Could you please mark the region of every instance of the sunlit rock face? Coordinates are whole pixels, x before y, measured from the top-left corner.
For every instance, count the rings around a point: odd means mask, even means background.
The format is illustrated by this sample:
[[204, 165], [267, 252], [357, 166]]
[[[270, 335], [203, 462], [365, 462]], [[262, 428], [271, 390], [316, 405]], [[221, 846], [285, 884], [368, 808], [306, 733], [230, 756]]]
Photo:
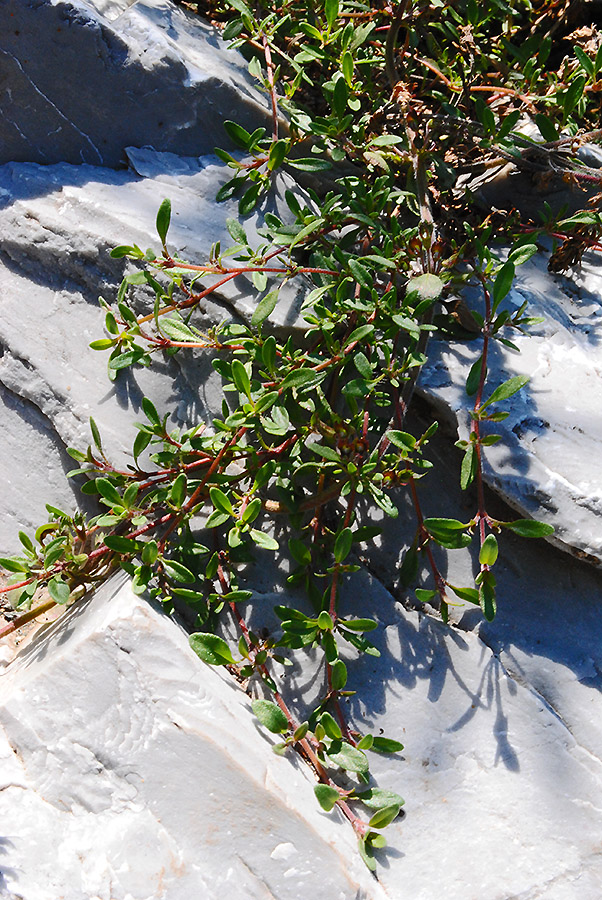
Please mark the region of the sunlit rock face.
[[[495, 342], [488, 355], [489, 371], [485, 399], [500, 383], [519, 374], [530, 377], [527, 386], [497, 407], [510, 413], [505, 421], [488, 426], [489, 432], [503, 435], [499, 444], [486, 448], [486, 480], [522, 515], [537, 518], [555, 526], [555, 539], [581, 553], [602, 561], [602, 484], [598, 462], [602, 436], [600, 401], [602, 395], [600, 342], [599, 333], [602, 320], [602, 274], [597, 259], [588, 253], [580, 266], [560, 276], [547, 272], [547, 255], [541, 253], [519, 268], [513, 288], [502, 306], [514, 314], [527, 300], [529, 316], [542, 317], [542, 323], [529, 326], [526, 336], [515, 330], [506, 334], [517, 347], [516, 351]], [[481, 352], [482, 340], [451, 343], [432, 340], [429, 350], [429, 361], [420, 374], [420, 389], [450, 412], [461, 437], [467, 438], [474, 398], [467, 395], [465, 385], [470, 368]], [[470, 306], [483, 315], [483, 299], [476, 291], [467, 297]]]
[[313, 794], [313, 781], [307, 770], [273, 754], [250, 711], [250, 701], [239, 687], [202, 663], [189, 648], [187, 635], [173, 622], [131, 593], [127, 583], [118, 578], [44, 631], [13, 661], [0, 681], [0, 813], [2, 821], [0, 875], [0, 896], [39, 900], [132, 900], [205, 900], [321, 897], [325, 900], [387, 900], [359, 859], [350, 828], [321, 814]]

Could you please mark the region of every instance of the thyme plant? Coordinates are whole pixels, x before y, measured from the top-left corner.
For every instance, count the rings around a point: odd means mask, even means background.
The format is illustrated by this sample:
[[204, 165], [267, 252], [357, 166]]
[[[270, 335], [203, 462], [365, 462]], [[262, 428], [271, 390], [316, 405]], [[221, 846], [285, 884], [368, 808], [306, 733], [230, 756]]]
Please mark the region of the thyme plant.
[[[230, 247], [215, 244], [207, 261], [194, 263], [178, 258], [169, 242], [170, 200], [162, 201], [157, 216], [158, 251], [120, 244], [111, 255], [131, 262], [115, 300], [102, 302], [106, 335], [90, 345], [108, 353], [109, 378], [132, 366], [151, 365], [156, 354], [208, 353], [223, 382], [225, 400], [211, 427], [173, 428], [146, 397], [129, 467], [121, 471], [107, 457], [95, 422], [88, 450], [71, 449], [87, 494], [96, 496], [103, 511], [89, 520], [48, 506], [50, 517], [32, 536], [21, 533], [22, 554], [0, 562], [11, 575], [10, 595], [21, 616], [0, 631], [5, 635], [52, 605], [69, 605], [119, 567], [131, 575], [133, 591], [162, 601], [168, 611], [185, 602], [197, 618], [190, 644], [204, 662], [224, 666], [254, 694], [253, 711], [264, 727], [282, 738], [275, 751], [298, 753], [316, 773], [316, 799], [326, 811], [336, 807], [354, 827], [365, 864], [375, 869], [374, 849], [386, 845], [381, 830], [398, 816], [403, 798], [370, 785], [369, 752], [396, 753], [403, 747], [395, 738], [362, 733], [347, 717], [343, 700], [349, 694], [344, 649], [378, 655], [368, 636], [377, 625], [368, 608], [361, 619], [346, 611], [340, 588], [358, 571], [357, 553], [380, 532], [360, 519], [358, 501], [366, 498], [395, 518], [400, 491], [409, 491], [415, 512], [415, 538], [400, 565], [403, 584], [415, 585], [421, 556], [430, 564], [435, 589], [415, 588], [417, 600], [436, 604], [445, 622], [450, 602], [477, 604], [490, 621], [496, 612], [497, 535], [505, 529], [529, 538], [549, 535], [550, 526], [531, 520], [499, 521], [486, 508], [482, 465], [508, 401], [528, 380], [517, 376], [492, 389], [488, 385], [488, 358], [493, 342], [513, 348], [512, 337], [535, 320], [505, 303], [518, 265], [532, 257], [545, 234], [556, 241], [552, 265], [561, 271], [598, 244], [601, 226], [596, 197], [577, 214], [547, 212], [539, 222], [477, 206], [471, 189], [474, 176], [510, 164], [542, 180], [562, 179], [577, 188], [600, 184], [600, 173], [582, 163], [577, 154], [584, 142], [596, 140], [602, 83], [602, 44], [592, 28], [563, 55], [556, 2], [523, 0], [364, 2], [353, 0], [268, 0], [252, 5], [239, 0], [184, 4], [210, 18], [249, 60], [249, 69], [266, 95], [267, 122], [251, 133], [231, 120], [224, 127], [237, 151], [215, 150], [232, 172], [216, 200], [238, 197], [239, 218], [229, 220]], [[474, 400], [469, 438], [460, 441], [462, 490], [475, 484], [476, 508], [467, 520], [423, 517], [419, 482], [430, 473], [425, 451], [438, 423], [416, 435], [406, 430], [406, 413], [434, 331], [441, 337], [472, 342], [475, 359], [465, 389]], [[249, 627], [252, 592], [240, 585], [241, 566], [281, 549], [272, 532], [274, 520], [286, 531], [291, 570], [287, 581], [306, 598], [276, 606], [281, 631], [265, 638]], [[251, 278], [257, 301], [250, 323], [224, 321], [204, 331], [195, 322], [200, 301], [240, 276]], [[279, 686], [282, 668], [314, 648], [322, 654], [323, 686], [314, 709], [302, 717], [286, 703]], [[247, 237], [243, 219], [266, 197], [280, 169], [303, 180], [305, 190], [287, 190], [288, 219], [266, 211], [258, 245]], [[453, 550], [477, 543], [480, 569], [473, 585], [450, 585], [437, 566], [433, 546]], [[299, 278], [305, 289], [300, 328], [286, 337], [271, 321], [283, 284]], [[138, 315], [130, 289], [143, 285], [155, 296], [152, 314]], [[479, 288], [483, 308], [471, 311], [459, 297], [468, 284]], [[225, 638], [224, 617], [239, 628], [238, 644]]]

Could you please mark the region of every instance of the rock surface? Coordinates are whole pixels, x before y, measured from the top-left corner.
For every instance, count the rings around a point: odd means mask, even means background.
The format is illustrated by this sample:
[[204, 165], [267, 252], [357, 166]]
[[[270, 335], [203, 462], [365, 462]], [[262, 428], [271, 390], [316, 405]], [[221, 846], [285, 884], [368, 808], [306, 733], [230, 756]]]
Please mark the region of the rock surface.
[[201, 662], [189, 648], [187, 635], [170, 620], [131, 593], [120, 578], [104, 585], [97, 594], [45, 629], [15, 658], [0, 683], [0, 804], [2, 860], [0, 864], [0, 896], [42, 900], [223, 900], [301, 900], [309, 896], [331, 900], [387, 900], [358, 857], [350, 829], [319, 812], [308, 771], [270, 753], [270, 742], [258, 728], [244, 691]]
[[156, 150], [175, 151], [182, 155], [201, 155], [229, 142], [221, 123], [229, 118], [254, 127], [267, 116], [265, 102], [254, 86], [241, 55], [227, 49], [215, 29], [166, 0], [3, 0], [0, 4], [0, 109], [0, 163], [19, 161], [117, 166], [124, 163], [123, 148], [151, 144]]
[[[498, 572], [499, 616], [489, 625], [475, 608], [453, 610], [454, 628], [400, 605], [409, 595], [399, 584], [399, 561], [413, 537], [403, 508], [347, 588], [346, 604], [374, 605], [382, 657], [350, 666], [351, 712], [360, 726], [405, 741], [404, 757], [372, 757], [376, 782], [405, 796], [407, 815], [388, 829], [390, 849], [379, 856], [378, 883], [361, 868], [349, 826], [318, 811], [308, 771], [269, 752], [270, 738], [256, 725], [243, 692], [193, 656], [179, 627], [115, 581], [37, 636], [3, 672], [0, 687], [0, 897], [9, 900], [184, 900], [196, 897], [349, 900], [599, 900], [602, 868], [599, 840], [602, 810], [602, 627], [598, 610], [601, 574], [548, 546], [503, 534]], [[64, 472], [73, 466], [64, 447], [89, 443], [88, 416], [93, 415], [115, 460], [126, 460], [144, 393], [165, 413], [176, 404], [172, 425], [209, 420], [223, 397], [209, 360], [179, 357], [108, 383], [105, 356], [87, 348], [103, 332], [98, 293], [113, 301], [125, 265], [108, 254], [117, 242], [157, 245], [154, 222], [159, 202], [168, 195], [174, 207], [169, 242], [180, 255], [203, 262], [214, 240], [229, 244], [225, 223], [237, 206], [213, 202], [228, 170], [204, 153], [223, 140], [222, 119], [263, 122], [265, 104], [252, 88], [240, 57], [221, 48], [211, 31], [162, 0], [0, 0], [2, 107], [0, 189], [0, 473], [3, 483], [0, 555], [17, 550], [16, 531], [40, 523], [46, 501], [72, 508], [79, 500]], [[521, 354], [494, 351], [489, 388], [515, 374], [531, 374], [531, 385], [509, 402], [502, 445], [488, 449], [488, 480], [515, 508], [556, 525], [560, 542], [602, 559], [600, 511], [597, 318], [600, 313], [601, 275], [591, 259], [568, 277], [550, 276], [541, 257], [521, 268], [509, 305], [530, 301], [530, 313], [547, 319], [529, 339], [518, 338]], [[479, 350], [470, 344], [449, 346], [432, 342], [420, 389], [444, 409], [465, 437], [469, 410], [462, 383]], [[425, 515], [461, 516], [475, 504], [459, 491], [453, 434], [432, 443], [439, 467], [420, 485]], [[205, 322], [250, 317], [258, 298], [243, 279], [208, 300], [200, 314]], [[266, 555], [247, 577], [258, 601], [256, 615], [283, 599], [285, 564]], [[469, 548], [439, 557], [444, 577], [456, 584], [470, 584], [477, 564]], [[75, 47], [83, 94], [65, 93], [51, 55]], [[312, 674], [293, 672], [286, 692], [302, 708], [316, 688]], [[294, 328], [301, 294], [292, 285], [277, 310], [279, 328]], [[284, 217], [283, 178], [272, 202]], [[260, 216], [246, 224], [255, 242]]]
[[[511, 413], [506, 420], [489, 428], [503, 437], [502, 441], [486, 450], [486, 480], [521, 514], [542, 520], [556, 527], [556, 540], [602, 561], [602, 483], [597, 462], [602, 439], [602, 425], [598, 411], [602, 390], [601, 374], [602, 361], [597, 333], [602, 317], [602, 276], [598, 262], [591, 256], [565, 277], [548, 273], [546, 254], [540, 254], [518, 269], [516, 280], [505, 305], [512, 313], [528, 300], [528, 315], [544, 318], [540, 325], [530, 326], [528, 335], [510, 334], [520, 353], [496, 344], [489, 354], [489, 378], [484, 396], [489, 396], [500, 383], [516, 375], [527, 375], [530, 380], [526, 387], [498, 407]], [[461, 344], [431, 341], [428, 362], [420, 374], [420, 388], [452, 413], [461, 438], [468, 437], [474, 398], [468, 397], [464, 388], [470, 368], [481, 352], [481, 340]], [[468, 297], [474, 309], [482, 314], [482, 297]]]
[[[294, 900], [311, 894], [318, 900], [429, 900], [441, 890], [449, 900], [598, 900], [602, 865], [600, 851], [602, 763], [599, 747], [600, 693], [590, 674], [600, 665], [599, 644], [581, 648], [580, 666], [572, 667], [560, 635], [565, 623], [551, 618], [540, 649], [521, 641], [521, 621], [498, 628], [498, 657], [477, 634], [452, 630], [422, 613], [403, 610], [376, 580], [361, 575], [354, 592], [371, 597], [382, 627], [376, 638], [383, 656], [350, 666], [353, 717], [360, 727], [403, 739], [405, 754], [370, 759], [377, 784], [404, 794], [407, 816], [388, 828], [389, 850], [379, 852], [378, 883], [361, 869], [349, 826], [316, 807], [309, 773], [293, 761], [270, 754], [271, 737], [256, 725], [243, 692], [193, 655], [180, 628], [115, 581], [40, 633], [10, 664], [0, 682], [1, 821], [5, 855], [0, 868], [4, 896], [38, 900], [152, 900], [188, 900], [189, 896]], [[573, 590], [574, 614], [583, 628], [586, 599]], [[539, 594], [533, 598], [541, 617], [554, 611]], [[555, 576], [554, 550], [549, 550], [550, 578]], [[554, 687], [556, 706], [545, 696]], [[563, 658], [552, 660], [552, 646]], [[514, 573], [515, 584], [527, 573]]]

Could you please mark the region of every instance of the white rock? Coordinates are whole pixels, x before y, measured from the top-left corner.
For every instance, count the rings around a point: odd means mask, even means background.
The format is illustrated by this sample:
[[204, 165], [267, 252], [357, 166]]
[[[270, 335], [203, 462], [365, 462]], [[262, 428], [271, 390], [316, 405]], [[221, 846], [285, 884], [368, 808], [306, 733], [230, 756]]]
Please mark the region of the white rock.
[[[0, 678], [1, 813], [7, 848], [3, 888], [27, 900], [87, 900], [91, 898], [188, 900], [189, 896], [293, 900], [312, 894], [319, 900], [429, 900], [443, 893], [450, 900], [507, 900], [508, 896], [570, 900], [598, 900], [601, 873], [597, 844], [602, 815], [600, 743], [592, 750], [574, 734], [573, 723], [586, 714], [600, 721], [600, 692], [590, 690], [587, 710], [581, 699], [569, 725], [535, 689], [504, 667], [477, 635], [454, 631], [419, 613], [401, 611], [376, 581], [364, 580], [359, 593], [371, 597], [384, 628], [374, 634], [383, 656], [350, 666], [351, 713], [359, 727], [405, 741], [404, 755], [370, 757], [377, 784], [403, 794], [407, 816], [387, 828], [390, 849], [378, 852], [378, 882], [372, 881], [358, 860], [350, 827], [335, 816], [322, 814], [314, 801], [311, 776], [299, 762], [270, 754], [271, 737], [254, 723], [245, 694], [217, 671], [202, 664], [188, 649], [186, 635], [171, 621], [131, 594], [127, 585], [113, 580], [90, 600], [41, 632]], [[508, 642], [506, 663], [514, 654]]]
[[[568, 276], [555, 276], [546, 271], [547, 258], [540, 254], [518, 269], [516, 282], [508, 298], [507, 306], [512, 312], [528, 300], [528, 315], [544, 317], [543, 324], [529, 327], [529, 335], [509, 334], [520, 354], [495, 343], [489, 355], [489, 376], [485, 393], [486, 398], [499, 383], [519, 374], [531, 378], [526, 387], [498, 407], [511, 413], [506, 420], [487, 429], [503, 436], [499, 444], [486, 448], [486, 479], [521, 515], [540, 519], [556, 527], [556, 540], [602, 560], [602, 485], [598, 462], [602, 436], [602, 424], [596, 411], [600, 390], [601, 361], [596, 334], [602, 311], [602, 275], [599, 265], [590, 258]], [[428, 362], [420, 376], [420, 388], [428, 395], [452, 411], [461, 437], [467, 438], [474, 398], [468, 398], [464, 388], [468, 373], [481, 351], [481, 339], [465, 344], [430, 341]], [[480, 312], [481, 298], [470, 297], [470, 305]]]
[[91, 599], [42, 632], [8, 668], [0, 681], [0, 811], [4, 844], [1, 889], [28, 900], [187, 900], [191, 898], [241, 900], [301, 900], [311, 895], [318, 900], [385, 900], [385, 895], [358, 858], [350, 827], [333, 817], [322, 814], [313, 796], [313, 779], [305, 768], [271, 753], [270, 742], [251, 714], [249, 698], [234, 683], [203, 663], [189, 650], [187, 636], [170, 620], [133, 595], [122, 579], [112, 580]]
[[16, 161], [89, 163], [93, 165], [116, 166], [124, 162], [123, 151], [129, 145], [151, 144], [158, 150], [176, 151], [184, 155], [200, 155], [228, 142], [222, 122], [232, 118], [253, 129], [267, 119], [267, 106], [247, 72], [247, 64], [239, 54], [226, 48], [217, 31], [193, 15], [163, 0], [70, 0], [9, 0], [0, 6], [1, 59], [3, 74], [0, 101], [3, 114], [0, 124], [0, 162]]

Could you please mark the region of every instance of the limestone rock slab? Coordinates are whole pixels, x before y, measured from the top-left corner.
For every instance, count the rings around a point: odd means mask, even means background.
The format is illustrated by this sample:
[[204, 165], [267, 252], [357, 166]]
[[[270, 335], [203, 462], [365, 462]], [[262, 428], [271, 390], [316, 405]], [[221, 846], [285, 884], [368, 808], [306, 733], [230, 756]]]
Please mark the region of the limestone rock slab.
[[270, 743], [251, 715], [249, 700], [240, 688], [200, 661], [189, 648], [186, 634], [173, 622], [132, 594], [127, 583], [113, 579], [88, 601], [45, 630], [8, 666], [0, 680], [0, 808], [2, 847], [0, 891], [29, 900], [185, 900], [195, 897], [218, 900], [298, 900], [312, 895], [320, 900], [386, 900], [386, 896], [358, 859], [353, 838], [344, 824], [322, 814], [313, 797], [313, 782], [307, 771], [271, 753]]
[[[602, 560], [602, 482], [598, 463], [602, 438], [602, 427], [599, 411], [602, 400], [602, 362], [598, 334], [602, 320], [602, 271], [592, 255], [565, 277], [547, 272], [547, 256], [540, 254], [518, 269], [515, 284], [505, 303], [512, 312], [528, 300], [528, 315], [544, 317], [543, 324], [529, 327], [529, 335], [510, 334], [520, 353], [495, 343], [489, 357], [489, 376], [485, 396], [506, 379], [523, 374], [531, 379], [526, 387], [498, 407], [511, 413], [505, 421], [490, 427], [504, 439], [486, 450], [485, 476], [488, 482], [523, 516], [538, 518], [556, 527], [555, 539], [597, 560]], [[430, 341], [428, 362], [420, 374], [420, 389], [450, 412], [463, 439], [468, 436], [473, 399], [464, 390], [468, 372], [481, 351], [481, 342], [451, 343]], [[468, 296], [468, 303], [482, 313], [480, 297]]]
[[[292, 900], [312, 894], [319, 900], [431, 900], [442, 893], [451, 900], [598, 900], [602, 868], [598, 846], [602, 812], [602, 765], [599, 746], [572, 727], [581, 716], [599, 720], [601, 696], [594, 684], [581, 683], [581, 697], [573, 696], [573, 721], [567, 721], [539, 691], [510, 666], [512, 639], [500, 657], [476, 634], [454, 630], [421, 613], [401, 609], [376, 579], [360, 575], [354, 593], [371, 602], [382, 629], [372, 634], [383, 655], [350, 664], [351, 714], [361, 728], [403, 740], [405, 752], [388, 757], [371, 754], [371, 767], [378, 786], [400, 792], [406, 799], [405, 816], [388, 828], [389, 849], [378, 852], [378, 882], [361, 868], [348, 824], [318, 811], [309, 773], [293, 759], [273, 756], [270, 737], [255, 724], [244, 692], [193, 656], [179, 627], [131, 593], [127, 585], [115, 580], [45, 630], [8, 666], [0, 680], [0, 810], [5, 851], [0, 864], [4, 890], [27, 900], [88, 900], [92, 898], [184, 900], [192, 896]], [[546, 646], [531, 667], [545, 670]], [[307, 683], [320, 674], [296, 671]]]
[[65, 162], [115, 167], [123, 163], [125, 146], [150, 144], [157, 150], [175, 151], [183, 155], [200, 155], [228, 142], [222, 120], [232, 118], [254, 128], [267, 117], [265, 102], [253, 85], [244, 60], [237, 52], [228, 50], [215, 29], [166, 0], [140, 0], [118, 3], [95, 0], [2, 0], [0, 7], [0, 107], [3, 113], [0, 125], [0, 162], [28, 161], [46, 164]]

